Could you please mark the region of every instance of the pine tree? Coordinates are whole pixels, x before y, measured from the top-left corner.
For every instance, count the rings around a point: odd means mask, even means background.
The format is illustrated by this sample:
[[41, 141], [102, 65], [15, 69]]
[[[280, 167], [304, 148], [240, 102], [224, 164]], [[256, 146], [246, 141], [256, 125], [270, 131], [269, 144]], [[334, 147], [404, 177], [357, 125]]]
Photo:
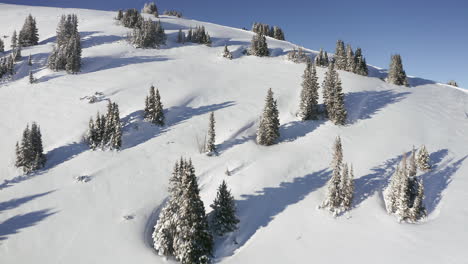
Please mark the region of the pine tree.
[[427, 171], [431, 169], [430, 158], [429, 154], [424, 144], [420, 149], [417, 156], [417, 164], [420, 170], [421, 169], [423, 171]]
[[18, 44], [23, 47], [33, 46], [38, 44], [38, 30], [36, 26], [36, 24], [35, 17], [34, 19], [30, 13], [27, 18], [26, 18], [23, 26], [19, 33], [18, 38]]
[[29, 73], [29, 83], [32, 84], [36, 82], [36, 80], [33, 75], [33, 73], [31, 70]]
[[116, 20], [121, 21], [123, 18], [123, 11], [119, 9], [118, 12], [116, 19]]
[[409, 164], [408, 173], [409, 177], [415, 177], [417, 174], [416, 154], [416, 152], [414, 146], [413, 147], [412, 152], [409, 160]]
[[276, 100], [274, 100], [273, 95], [271, 88], [268, 91], [267, 96], [265, 101], [265, 105], [257, 133], [257, 143], [261, 145], [268, 146], [275, 144], [278, 139], [280, 135], [279, 130], [280, 123], [279, 122], [279, 112], [278, 112]]
[[155, 3], [153, 2], [148, 2], [150, 3], [145, 3], [144, 7], [141, 12], [144, 13], [151, 14], [157, 17], [159, 16], [158, 9]]
[[350, 165], [349, 172], [349, 176], [347, 177], [346, 188], [345, 196], [343, 204], [344, 208], [349, 210], [351, 208], [353, 199], [354, 197], [354, 192], [355, 188], [354, 183], [354, 172], [353, 167], [354, 166]]
[[303, 121], [313, 119], [318, 119], [318, 87], [319, 89], [318, 79], [315, 66], [309, 61], [307, 64], [306, 68], [302, 77], [303, 78], [301, 95], [300, 99], [300, 103], [299, 116]]
[[39, 127], [34, 121], [30, 129], [28, 124], [26, 128], [23, 132], [23, 137], [21, 141], [21, 144], [17, 142], [16, 145], [16, 158], [15, 167], [22, 168], [25, 173], [27, 173], [43, 168], [46, 162], [46, 157], [43, 153], [42, 136]]
[[334, 144], [333, 151], [333, 159], [331, 164], [332, 168], [332, 176], [328, 183], [328, 191], [326, 200], [323, 202], [322, 207], [328, 209], [332, 212], [336, 214], [340, 212], [343, 201], [342, 198], [343, 197], [342, 192], [342, 187], [343, 187], [341, 183], [342, 179], [343, 161], [343, 153], [341, 141], [340, 137], [337, 137]]
[[388, 74], [387, 81], [392, 84], [399, 85], [409, 86], [406, 74], [403, 68], [401, 56], [398, 54], [392, 55], [391, 62]]
[[385, 191], [385, 202], [387, 211], [390, 215], [396, 212], [396, 202], [398, 195], [399, 191], [399, 187], [401, 179], [401, 172], [400, 165], [398, 165], [395, 171], [390, 180], [390, 184], [389, 185]]
[[347, 60], [346, 71], [353, 72], [354, 72], [356, 67], [355, 62], [355, 56], [352, 48], [350, 44], [349, 43], [346, 47], [346, 56]]
[[321, 48], [318, 55], [315, 58], [314, 62], [316, 66], [327, 67], [328, 67], [329, 63], [328, 59], [328, 55], [326, 51], [324, 52], [322, 48]]
[[3, 53], [4, 51], [4, 43], [2, 39], [0, 37], [0, 53]]
[[232, 60], [233, 56], [231, 52], [229, 50], [227, 46], [228, 45], [225, 45], [223, 55], [223, 57], [228, 59]]
[[409, 217], [410, 221], [415, 222], [425, 217], [427, 214], [426, 210], [423, 204], [424, 196], [424, 187], [421, 181], [416, 181], [417, 193], [415, 198], [411, 210], [410, 208]]
[[344, 102], [344, 95], [342, 92], [341, 82], [339, 78], [338, 74], [334, 68], [334, 62], [330, 63], [330, 64], [323, 83], [322, 85], [323, 89], [323, 96], [326, 109], [326, 113], [332, 122], [333, 121], [336, 125], [343, 125], [346, 123], [347, 113]]
[[117, 103], [113, 103], [113, 112], [112, 117], [113, 119], [112, 124], [113, 128], [112, 135], [110, 141], [110, 149], [120, 149], [122, 144], [122, 126], [120, 121], [119, 110]]
[[400, 178], [399, 185], [397, 190], [396, 205], [396, 214], [400, 220], [406, 220], [409, 215], [411, 196], [410, 198], [411, 190], [410, 179], [408, 173], [407, 162], [407, 158], [404, 154], [401, 164]]
[[262, 57], [265, 56], [269, 56], [270, 53], [269, 52], [267, 43], [265, 35], [261, 34], [262, 33], [257, 33], [257, 34], [253, 36], [251, 43], [250, 52], [251, 55]]
[[144, 118], [152, 123], [160, 126], [164, 126], [165, 122], [165, 118], [162, 104], [160, 94], [158, 88], [155, 92], [155, 87], [152, 85], [150, 88], [150, 95], [146, 97], [146, 104], [144, 112]]
[[355, 66], [354, 73], [365, 76], [369, 75], [368, 74], [368, 70], [365, 58], [362, 56], [362, 52], [361, 48], [357, 48], [354, 56]]
[[183, 171], [181, 179], [181, 188], [182, 190], [178, 206], [176, 223], [177, 229], [174, 238], [174, 250], [176, 259], [185, 264], [194, 263], [198, 263], [211, 257], [213, 245], [213, 240], [210, 233], [203, 203], [199, 195], [199, 190], [194, 168], [191, 161], [188, 161]]
[[181, 43], [181, 44], [185, 43], [185, 38], [186, 40], [185, 34], [180, 28], [178, 32], [177, 43]]
[[273, 35], [272, 37], [278, 40], [285, 40], [285, 37], [283, 32], [281, 28], [277, 26], [274, 26], [273, 29]]
[[346, 70], [347, 68], [347, 60], [344, 43], [342, 40], [338, 40], [336, 44], [336, 49], [334, 59], [335, 65], [337, 70]]
[[31, 55], [29, 55], [28, 60], [28, 66], [32, 66], [32, 59]]
[[81, 65], [81, 40], [80, 35], [78, 31], [78, 19], [76, 15], [72, 14], [67, 16], [63, 15], [61, 18], [57, 28], [57, 43], [52, 52], [49, 56], [47, 64], [49, 68], [55, 71], [65, 70], [69, 73], [76, 73], [80, 71]]
[[16, 30], [14, 30], [11, 38], [11, 47], [12, 49], [16, 49], [18, 45], [17, 33]]
[[221, 184], [218, 189], [217, 195], [211, 207], [213, 210], [211, 214], [210, 222], [210, 226], [212, 231], [214, 235], [221, 236], [227, 233], [235, 231], [239, 222], [236, 216], [236, 208], [234, 198], [229, 190], [228, 190], [226, 182], [224, 180]]
[[205, 148], [205, 151], [210, 155], [214, 154], [218, 151], [216, 151], [215, 138], [215, 123], [214, 112], [211, 112], [209, 118], [208, 138]]

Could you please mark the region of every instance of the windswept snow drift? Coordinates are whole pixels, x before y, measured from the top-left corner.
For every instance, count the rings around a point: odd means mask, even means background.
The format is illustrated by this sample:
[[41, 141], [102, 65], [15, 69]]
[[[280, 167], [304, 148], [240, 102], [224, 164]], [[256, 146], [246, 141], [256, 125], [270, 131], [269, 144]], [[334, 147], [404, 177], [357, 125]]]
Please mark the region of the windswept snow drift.
[[[468, 211], [464, 204], [468, 199], [468, 149], [468, 93], [418, 78], [411, 79], [412, 89], [390, 85], [380, 80], [383, 70], [371, 67], [371, 78], [339, 71], [346, 97], [349, 125], [340, 128], [327, 121], [298, 122], [295, 116], [298, 106], [301, 77], [305, 65], [291, 63], [283, 56], [295, 46], [289, 42], [267, 39], [273, 58], [243, 57], [242, 50], [250, 44], [252, 32], [191, 20], [162, 16], [161, 20], [168, 36], [168, 45], [160, 49], [135, 49], [124, 40], [129, 30], [115, 23], [115, 13], [87, 10], [28, 7], [0, 4], [1, 35], [10, 35], [14, 29], [19, 30], [29, 12], [37, 18], [41, 45], [23, 49], [24, 59], [18, 63], [15, 80], [0, 85], [0, 159], [0, 255], [3, 263], [166, 263], [152, 248], [150, 236], [160, 208], [167, 195], [167, 185], [174, 162], [181, 156], [192, 158], [199, 180], [202, 197], [208, 210], [219, 185], [224, 178], [237, 199], [238, 215], [241, 221], [239, 230], [216, 244], [215, 260], [224, 263], [376, 263], [461, 263], [466, 261]], [[381, 194], [402, 153], [426, 143], [435, 169], [423, 175], [426, 194], [425, 204], [429, 212], [428, 220], [419, 224], [401, 224], [385, 212]], [[354, 164], [356, 180], [355, 208], [344, 216], [335, 219], [325, 211], [315, 209], [324, 200], [333, 140], [338, 134], [342, 137], [345, 161]], [[83, 43], [83, 71], [76, 75], [52, 72], [45, 67], [48, 54], [54, 45], [56, 25], [60, 14], [77, 13]], [[108, 99], [119, 103], [123, 125], [123, 149], [118, 152], [91, 151], [80, 142], [90, 118], [98, 111], [104, 112]], [[48, 163], [43, 171], [24, 176], [14, 166], [14, 147], [27, 123], [36, 120], [41, 127]], [[256, 146], [254, 139], [266, 92], [271, 86], [278, 101], [281, 125], [281, 143], [270, 147]], [[141, 119], [144, 100], [152, 83], [159, 89], [166, 112], [167, 126], [160, 128], [148, 124]], [[178, 30], [204, 24], [213, 39], [212, 47], [192, 44], [180, 45], [175, 43]], [[203, 138], [208, 126], [208, 114], [215, 111], [219, 156], [209, 157], [198, 153], [197, 141]], [[32, 69], [39, 83], [32, 85], [28, 83], [27, 57], [30, 53], [33, 59]], [[103, 92], [100, 102], [91, 105], [79, 98]], [[231, 61], [220, 57], [225, 43], [233, 52], [235, 58]], [[317, 69], [321, 83], [325, 69]], [[232, 176], [224, 175], [227, 168]]]

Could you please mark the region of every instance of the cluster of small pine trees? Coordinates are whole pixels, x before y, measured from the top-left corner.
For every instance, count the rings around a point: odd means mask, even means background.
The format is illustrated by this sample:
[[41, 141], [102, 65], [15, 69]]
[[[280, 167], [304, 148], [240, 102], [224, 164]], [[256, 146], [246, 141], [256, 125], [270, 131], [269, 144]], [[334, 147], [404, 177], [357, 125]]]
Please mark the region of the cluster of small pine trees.
[[302, 47], [298, 47], [297, 50], [295, 47], [292, 51], [288, 52], [287, 56], [288, 60], [292, 61], [296, 63], [302, 63], [310, 61], [310, 57], [305, 53]]
[[151, 14], [157, 17], [159, 16], [158, 9], [155, 3], [153, 2], [147, 2], [149, 3], [145, 3], [143, 9], [140, 11], [143, 13]]
[[159, 21], [155, 23], [150, 19], [140, 21], [139, 26], [134, 27], [133, 32], [131, 38], [131, 43], [135, 45], [138, 48], [155, 48], [166, 44], [167, 37], [164, 29]]
[[121, 10], [119, 10], [116, 19], [124, 26], [128, 28], [135, 28], [140, 27], [144, 19], [143, 18], [140, 13], [137, 9], [131, 8], [133, 9], [128, 9], [124, 12]]
[[155, 86], [154, 88], [153, 84], [150, 88], [150, 92], [149, 96], [147, 96], [145, 100], [144, 119], [152, 123], [160, 126], [164, 126], [165, 122], [165, 118], [162, 104], [160, 94], [158, 89], [155, 90]]
[[253, 36], [251, 43], [250, 50], [249, 48], [248, 54], [261, 57], [268, 56], [270, 55], [265, 35], [261, 33], [257, 33], [257, 34]]
[[41, 133], [40, 128], [35, 122], [33, 122], [30, 129], [28, 124], [26, 128], [23, 132], [23, 136], [20, 144], [18, 141], [16, 144], [16, 158], [15, 167], [22, 168], [25, 173], [27, 173], [43, 168], [46, 162], [46, 157], [43, 153], [42, 137]]
[[162, 13], [164, 14], [162, 15], [173, 16], [180, 18], [183, 16], [181, 12], [174, 10], [166, 10]]
[[353, 169], [352, 165], [348, 168], [347, 164], [343, 162], [343, 152], [342, 145], [340, 137], [337, 137], [334, 144], [333, 150], [332, 171], [332, 175], [328, 183], [328, 191], [327, 196], [321, 207], [329, 210], [336, 215], [337, 215], [347, 210], [351, 209], [353, 199], [354, 189], [354, 180]]
[[22, 47], [26, 47], [36, 45], [38, 44], [39, 37], [38, 36], [38, 31], [35, 18], [34, 19], [30, 13], [26, 18], [23, 26], [19, 33], [18, 38], [18, 44]]
[[85, 139], [89, 146], [92, 150], [101, 149], [109, 149], [111, 150], [116, 149], [120, 149], [122, 142], [122, 126], [120, 121], [119, 110], [118, 105], [109, 101], [107, 108], [107, 115], [100, 115], [98, 112], [95, 121], [91, 118], [89, 122], [89, 127]]
[[48, 67], [54, 71], [65, 70], [69, 73], [76, 73], [80, 71], [81, 67], [81, 40], [80, 35], [78, 31], [78, 17], [74, 14], [70, 14], [68, 15], [62, 15], [57, 30], [57, 41], [56, 45], [53, 50], [48, 59]]
[[223, 57], [228, 59], [231, 60], [232, 60], [233, 56], [233, 55], [228, 48], [228, 46], [226, 45], [224, 46]]
[[176, 162], [170, 182], [169, 193], [170, 197], [165, 206], [162, 210], [154, 229], [153, 235], [154, 247], [160, 255], [169, 256], [173, 256], [182, 263], [208, 263], [212, 255], [213, 243], [213, 237], [210, 231], [207, 217], [205, 213], [204, 205], [199, 194], [199, 189], [195, 172], [192, 162], [181, 158], [180, 162]]
[[276, 100], [274, 99], [272, 89], [270, 88], [267, 93], [267, 96], [265, 100], [265, 104], [262, 117], [261, 116], [259, 127], [258, 127], [256, 140], [259, 145], [269, 146], [276, 143], [280, 136], [279, 130], [280, 124], [279, 117], [279, 113]]
[[267, 24], [259, 23], [255, 22], [252, 27], [252, 31], [256, 33], [260, 33], [260, 34], [274, 38], [280, 40], [285, 40], [285, 38], [284, 33], [280, 27], [276, 26], [271, 26]]
[[328, 57], [328, 53], [321, 48], [318, 55], [315, 57], [314, 62], [316, 66], [327, 67], [329, 66], [329, 62], [330, 62]]
[[408, 80], [405, 72], [403, 68], [401, 56], [398, 54], [392, 55], [391, 62], [387, 78], [387, 82], [393, 84], [398, 85], [409, 86]]
[[418, 168], [423, 171], [430, 169], [429, 160], [429, 155], [425, 147], [423, 145], [418, 154], [418, 158], [416, 158], [416, 152], [414, 148], [409, 159], [409, 164], [405, 153], [395, 172], [391, 178], [390, 183], [384, 194], [387, 211], [390, 214], [396, 215], [400, 221], [415, 222], [425, 217], [427, 213], [423, 204], [424, 194], [424, 187], [421, 179], [417, 177]]
[[334, 63], [337, 70], [342, 70], [351, 72], [365, 76], [369, 75], [368, 74], [368, 70], [367, 66], [366, 61], [362, 54], [362, 49], [358, 48], [355, 54], [350, 44], [346, 45], [346, 50], [343, 40], [338, 40], [336, 44], [336, 49], [335, 54], [333, 58]]
[[339, 77], [338, 73], [335, 69], [335, 63], [331, 62], [330, 63], [327, 71], [322, 85], [323, 93], [323, 99], [325, 106], [325, 110], [326, 114], [331, 121], [337, 125], [343, 125], [346, 123], [347, 115], [347, 111], [345, 107], [344, 100], [344, 94], [342, 91], [341, 81]]
[[195, 29], [190, 28], [186, 37], [185, 36], [185, 41], [195, 43], [201, 44], [205, 44], [209, 45], [213, 42], [211, 42], [211, 38], [208, 32], [206, 31], [204, 26], [198, 26], [194, 28]]
[[7, 57], [0, 58], [0, 79], [6, 76], [12, 77], [15, 73], [15, 66], [14, 68], [15, 63], [15, 59], [13, 54], [10, 54], [10, 56], [5, 56]]

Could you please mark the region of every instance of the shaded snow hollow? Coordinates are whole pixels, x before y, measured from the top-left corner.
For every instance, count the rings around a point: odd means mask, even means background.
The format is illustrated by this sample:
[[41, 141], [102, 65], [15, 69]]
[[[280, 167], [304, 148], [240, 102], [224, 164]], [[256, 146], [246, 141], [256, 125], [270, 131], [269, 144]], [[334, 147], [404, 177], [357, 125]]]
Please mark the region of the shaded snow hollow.
[[[1, 35], [20, 29], [27, 14], [32, 13], [37, 19], [41, 45], [23, 49], [24, 59], [17, 64], [18, 72], [13, 81], [0, 84], [0, 160], [0, 255], [3, 263], [173, 263], [156, 255], [149, 237], [161, 206], [167, 196], [167, 185], [174, 162], [181, 156], [193, 159], [207, 211], [222, 180], [226, 180], [237, 201], [240, 229], [216, 244], [215, 261], [223, 263], [365, 263], [451, 263], [466, 262], [467, 229], [468, 171], [468, 93], [423, 79], [411, 78], [412, 88], [390, 85], [377, 78], [385, 75], [382, 69], [370, 68], [371, 78], [340, 71], [348, 110], [348, 126], [338, 127], [327, 121], [298, 122], [296, 117], [302, 72], [305, 66], [287, 61], [284, 55], [295, 46], [289, 42], [267, 39], [273, 58], [244, 57], [240, 52], [250, 44], [252, 32], [191, 20], [162, 16], [161, 21], [168, 35], [168, 45], [158, 50], [135, 49], [124, 40], [129, 30], [114, 23], [115, 13], [89, 10], [28, 7], [0, 4]], [[403, 152], [426, 143], [435, 167], [423, 176], [426, 194], [425, 203], [429, 211], [428, 221], [418, 224], [400, 224], [384, 210], [381, 193]], [[345, 161], [354, 164], [356, 181], [355, 208], [342, 217], [334, 218], [327, 212], [316, 209], [325, 196], [333, 140], [338, 134], [342, 137]], [[60, 14], [78, 13], [83, 49], [83, 69], [78, 75], [52, 72], [44, 67], [55, 40], [55, 30]], [[122, 150], [118, 152], [91, 151], [79, 142], [86, 129], [90, 117], [106, 110], [107, 98], [118, 103], [124, 128]], [[44, 170], [25, 176], [14, 168], [14, 146], [27, 123], [33, 121], [40, 123], [48, 162]], [[270, 147], [256, 146], [254, 139], [266, 92], [271, 86], [278, 101], [281, 125], [281, 143]], [[150, 84], [159, 88], [167, 115], [167, 126], [160, 128], [149, 125], [140, 119]], [[213, 40], [212, 47], [191, 44], [181, 45], [175, 43], [177, 30], [204, 24]], [[208, 114], [215, 110], [218, 157], [208, 157], [198, 153], [197, 140], [202, 138], [208, 127]], [[33, 59], [33, 72], [39, 83], [29, 85], [27, 58], [30, 53]], [[220, 57], [226, 43], [235, 54], [231, 62]], [[104, 93], [95, 105], [79, 99], [96, 93]], [[325, 69], [317, 69], [321, 83]], [[89, 181], [76, 182], [81, 176], [89, 177]], [[232, 172], [230, 177], [224, 173], [227, 168]]]

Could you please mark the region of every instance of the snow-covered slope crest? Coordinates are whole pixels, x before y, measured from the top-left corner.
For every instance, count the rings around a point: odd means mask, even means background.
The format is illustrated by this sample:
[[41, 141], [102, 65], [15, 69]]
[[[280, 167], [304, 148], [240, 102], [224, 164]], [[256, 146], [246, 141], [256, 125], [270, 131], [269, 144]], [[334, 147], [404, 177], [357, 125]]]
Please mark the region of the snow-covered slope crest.
[[[12, 81], [0, 85], [0, 160], [0, 254], [2, 263], [167, 263], [152, 250], [149, 237], [160, 207], [167, 196], [167, 185], [174, 162], [181, 156], [192, 158], [207, 211], [222, 180], [226, 180], [236, 199], [240, 221], [239, 230], [216, 245], [215, 261], [223, 263], [301, 263], [312, 260], [317, 263], [374, 263], [376, 258], [382, 263], [465, 263], [468, 232], [466, 225], [468, 212], [464, 203], [468, 198], [468, 150], [468, 93], [413, 77], [413, 88], [388, 85], [376, 77], [364, 77], [340, 71], [348, 110], [348, 126], [338, 127], [327, 121], [298, 122], [296, 115], [303, 65], [285, 61], [284, 54], [295, 46], [291, 43], [267, 39], [273, 56], [269, 58], [243, 56], [241, 51], [250, 44], [251, 32], [193, 20], [162, 17], [161, 21], [169, 36], [168, 46], [157, 50], [135, 49], [124, 40], [128, 30], [112, 20], [116, 13], [86, 10], [29, 7], [0, 4], [0, 35], [10, 35], [14, 29], [19, 30], [27, 14], [32, 13], [37, 19], [41, 45], [23, 49], [23, 55], [32, 55], [34, 73], [39, 82], [31, 86], [26, 78], [30, 69], [25, 59], [17, 64], [18, 73]], [[429, 217], [425, 222], [413, 225], [399, 223], [385, 212], [381, 194], [402, 153], [424, 144], [428, 147], [434, 168], [423, 175]], [[324, 198], [330, 163], [332, 142], [338, 134], [342, 138], [345, 161], [353, 163], [355, 170], [356, 199], [354, 209], [337, 219], [317, 208]], [[74, 12], [79, 16], [79, 28], [83, 42], [83, 68], [80, 74], [53, 73], [44, 67], [53, 45], [56, 25], [61, 14]], [[123, 147], [119, 152], [90, 151], [80, 141], [91, 115], [105, 111], [107, 98], [118, 103], [124, 128]], [[26, 177], [14, 168], [14, 146], [26, 124], [36, 120], [40, 124], [48, 162], [44, 170]], [[278, 101], [281, 125], [280, 143], [270, 147], [257, 146], [254, 139], [266, 92], [271, 86]], [[161, 130], [140, 120], [145, 98], [152, 83], [159, 89], [167, 115], [167, 126]], [[204, 24], [213, 39], [213, 46], [175, 44], [177, 30]], [[206, 133], [209, 113], [215, 111], [217, 142], [220, 156], [208, 157], [198, 153], [197, 142]], [[103, 92], [102, 101], [91, 105], [79, 98]], [[232, 61], [220, 57], [226, 43], [235, 54]], [[78, 176], [89, 176], [87, 182], [76, 182]], [[318, 69], [321, 83], [325, 69]], [[372, 67], [375, 76], [383, 71]], [[231, 177], [224, 174], [226, 169], [231, 170]]]

